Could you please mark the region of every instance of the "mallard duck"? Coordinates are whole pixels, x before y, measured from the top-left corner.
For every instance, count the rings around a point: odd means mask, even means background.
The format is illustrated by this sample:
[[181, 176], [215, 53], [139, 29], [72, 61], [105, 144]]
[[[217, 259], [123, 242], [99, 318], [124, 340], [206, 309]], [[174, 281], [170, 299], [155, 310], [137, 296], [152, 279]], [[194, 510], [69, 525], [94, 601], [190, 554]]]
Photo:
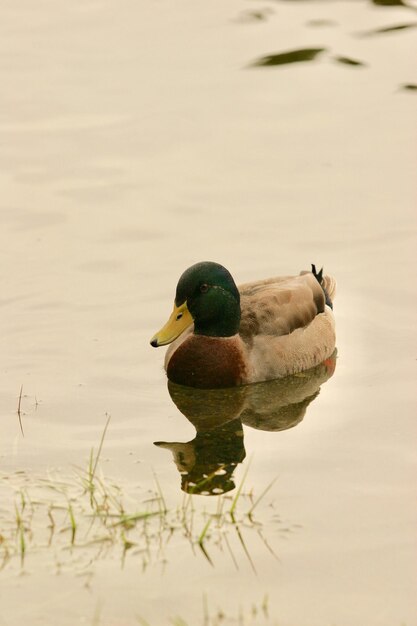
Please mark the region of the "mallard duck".
[[170, 344], [165, 357], [165, 367], [168, 379], [178, 384], [201, 388], [223, 388], [276, 379], [314, 367], [332, 355], [335, 347], [335, 323], [331, 305], [336, 283], [334, 279], [316, 271], [314, 264], [311, 272], [302, 272], [297, 276], [276, 277], [237, 286], [228, 270], [216, 262], [200, 262], [187, 269], [180, 278], [177, 287], [173, 312], [165, 326], [149, 342], [154, 348]]

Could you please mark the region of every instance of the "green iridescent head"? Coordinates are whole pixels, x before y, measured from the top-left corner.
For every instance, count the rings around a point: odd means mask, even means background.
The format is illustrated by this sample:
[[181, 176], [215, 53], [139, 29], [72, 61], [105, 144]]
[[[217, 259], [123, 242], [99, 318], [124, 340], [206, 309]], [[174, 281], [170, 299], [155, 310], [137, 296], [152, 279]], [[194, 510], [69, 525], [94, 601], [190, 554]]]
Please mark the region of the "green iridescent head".
[[227, 337], [235, 334], [239, 331], [240, 317], [240, 295], [233, 278], [226, 268], [216, 262], [199, 262], [187, 269], [182, 275], [179, 280], [176, 291], [174, 310], [166, 325], [152, 339], [150, 344], [156, 347], [170, 343], [176, 338], [194, 321], [194, 334], [218, 337]]

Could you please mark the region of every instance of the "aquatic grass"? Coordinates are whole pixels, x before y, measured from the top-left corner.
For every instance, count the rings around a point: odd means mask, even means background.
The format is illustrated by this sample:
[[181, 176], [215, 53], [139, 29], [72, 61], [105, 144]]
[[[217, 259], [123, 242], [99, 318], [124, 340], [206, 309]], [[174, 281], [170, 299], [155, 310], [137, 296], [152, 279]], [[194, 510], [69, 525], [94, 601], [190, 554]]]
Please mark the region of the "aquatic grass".
[[252, 569], [255, 574], [257, 573], [256, 570], [255, 565], [252, 558], [250, 554], [250, 552], [245, 541], [244, 540], [242, 532], [239, 524], [235, 521], [234, 522], [234, 527], [238, 538], [244, 552], [250, 564]]
[[[271, 481], [267, 486], [255, 500], [253, 500], [253, 491], [243, 494], [243, 488], [247, 478], [250, 467], [251, 460], [247, 466], [244, 473], [235, 495], [232, 499], [230, 508], [223, 512], [228, 496], [218, 499], [217, 510], [214, 516], [217, 518], [217, 526], [222, 528], [229, 517], [231, 524], [234, 529], [239, 542], [251, 566], [252, 570], [256, 573], [256, 568], [243, 535], [243, 526], [251, 530], [256, 530], [257, 534], [266, 548], [272, 555], [275, 559], [279, 560], [275, 552], [263, 535], [262, 530], [262, 523], [254, 519], [253, 513], [265, 496], [270, 490], [275, 483], [278, 477]], [[235, 512], [242, 497], [249, 498], [252, 504], [248, 511], [242, 515], [238, 519]], [[236, 569], [239, 569], [237, 562], [226, 533], [223, 536], [226, 545]], [[199, 540], [199, 544], [202, 549], [201, 536], [204, 538], [210, 524], [206, 523]], [[205, 556], [208, 556], [205, 551], [204, 549]]]
[[234, 518], [234, 513], [239, 499], [242, 492], [243, 486], [245, 482], [250, 466], [251, 460], [247, 465], [243, 476], [235, 495], [233, 499], [232, 504], [228, 512], [233, 521], [235, 521]]
[[167, 510], [165, 499], [163, 495], [161, 487], [155, 472], [153, 472], [154, 478], [156, 484], [157, 490], [158, 495], [159, 493], [159, 503], [162, 505], [160, 510], [162, 514], [166, 514]]
[[89, 462], [88, 466], [86, 486], [90, 495], [90, 503], [93, 508], [94, 492], [95, 483], [94, 481], [98, 464], [100, 458], [103, 445], [108, 426], [110, 422], [111, 416], [107, 414], [107, 419], [101, 438], [96, 456], [94, 457], [94, 449], [92, 448], [90, 452]]
[[273, 479], [261, 493], [255, 501], [250, 509], [247, 514], [251, 520], [253, 516], [253, 512], [258, 505], [272, 487], [274, 485], [278, 478], [278, 476]]
[[180, 520], [182, 524], [184, 531], [185, 535], [188, 539], [192, 540], [193, 532], [194, 512], [195, 510], [193, 504], [192, 496], [189, 494], [184, 494], [182, 504], [180, 510]]
[[[215, 563], [214, 554], [229, 555], [235, 567], [239, 569], [238, 554], [241, 549], [252, 569], [256, 571], [248, 538], [259, 536], [267, 551], [275, 556], [274, 550], [264, 536], [262, 523], [253, 519], [253, 508], [258, 507], [268, 488], [254, 501], [252, 493], [244, 493], [243, 488], [248, 475], [246, 471], [233, 499], [228, 493], [207, 500], [187, 494], [175, 508], [169, 508], [159, 482], [152, 496], [142, 500], [139, 505], [135, 497], [131, 503], [122, 492], [121, 488], [98, 474], [97, 466], [91, 482], [90, 459], [85, 474], [81, 475], [78, 469], [72, 478], [56, 484], [53, 476], [38, 481], [35, 477], [19, 476], [19, 481], [24, 481], [24, 492], [21, 486], [15, 507], [15, 521], [9, 524], [19, 541], [14, 549], [2, 525], [2, 539], [0, 543], [0, 562], [6, 566], [14, 556], [20, 555], [22, 565], [29, 550], [66, 549], [98, 549], [92, 555], [89, 551], [84, 557], [93, 562], [102, 558], [104, 548], [119, 551], [122, 565], [127, 554], [141, 558], [144, 570], [152, 563], [167, 563], [167, 550], [172, 538], [177, 536], [176, 547], [181, 536], [194, 553], [195, 547], [212, 567]], [[61, 559], [61, 566], [71, 566], [72, 557], [68, 555]], [[84, 488], [87, 479], [93, 490]], [[197, 502], [205, 504], [204, 509], [196, 506]], [[91, 490], [95, 494], [91, 500]], [[34, 534], [36, 541], [31, 541]]]
[[73, 508], [70, 501], [69, 503], [68, 501], [68, 513], [70, 522], [71, 536], [71, 544], [72, 546], [75, 542], [75, 538], [77, 530], [77, 525], [75, 519]]
[[50, 507], [47, 510], [47, 516], [49, 520], [49, 524], [48, 526], [50, 530], [49, 539], [47, 543], [49, 547], [52, 543], [53, 538], [56, 526], [55, 520], [52, 513], [52, 506], [48, 506]]
[[22, 515], [23, 510], [19, 511], [17, 504], [15, 504], [16, 526], [16, 534], [18, 545], [18, 552], [20, 556], [20, 560], [21, 566], [23, 566], [26, 552], [25, 528], [23, 520]]
[[20, 524], [19, 531], [19, 540], [20, 558], [21, 566], [23, 566], [26, 552], [26, 546], [25, 533], [24, 526]]
[[[209, 602], [206, 593], [203, 593], [202, 600], [202, 614], [199, 616], [194, 615], [188, 619], [180, 615], [176, 615], [168, 618], [170, 626], [213, 626], [263, 626], [267, 623], [273, 626], [278, 626], [276, 619], [271, 620], [269, 601], [269, 597], [266, 593], [259, 602], [252, 602], [251, 606], [246, 603], [239, 604], [235, 611], [231, 613], [219, 607], [215, 608], [209, 606]], [[140, 626], [158, 626], [148, 621], [142, 616], [135, 615], [136, 622]]]
[[198, 539], [198, 544], [202, 552], [211, 565], [214, 565], [204, 545], [204, 540], [206, 536], [209, 527], [212, 521], [212, 518], [208, 518], [208, 519]]
[[94, 613], [91, 626], [99, 626], [101, 617], [101, 609], [100, 602], [97, 602], [94, 612]]
[[198, 543], [201, 544], [203, 544], [205, 536], [206, 536], [208, 529], [212, 521], [212, 518], [209, 518], [206, 523], [198, 539]]
[[[218, 498], [217, 507], [217, 511], [208, 518], [198, 539], [198, 545], [206, 558], [212, 566], [213, 562], [209, 554], [205, 544], [206, 535], [213, 519], [217, 521], [216, 528], [221, 530], [230, 525], [234, 530], [239, 543], [254, 573], [256, 573], [255, 565], [250, 553], [247, 543], [244, 538], [243, 531], [244, 526], [251, 530], [256, 529], [268, 550], [276, 557], [275, 553], [259, 532], [260, 522], [256, 522], [253, 517], [253, 510], [259, 503], [272, 486], [275, 481], [270, 484], [253, 503], [253, 493], [244, 494], [243, 489], [250, 467], [250, 462], [245, 470], [244, 474], [235, 495], [231, 500], [230, 508], [224, 510], [226, 501], [230, 500], [230, 496], [226, 495]], [[224, 542], [231, 557], [235, 567], [239, 569], [237, 560], [233, 551], [226, 532], [222, 532], [221, 538]], [[238, 518], [237, 513], [238, 506], [243, 498], [249, 498], [252, 504], [249, 510]]]
[[0, 511], [0, 567], [5, 568], [19, 556], [21, 568], [29, 551], [42, 551], [47, 555], [53, 548], [55, 568], [70, 568], [85, 560], [89, 568], [115, 550], [119, 553], [122, 568], [126, 559], [141, 559], [143, 571], [152, 564], [161, 563], [166, 567], [169, 562], [168, 547], [175, 536], [175, 551], [179, 540], [185, 541], [194, 555], [200, 554], [214, 568], [216, 552], [223, 560], [225, 555], [230, 557], [235, 567], [239, 570], [239, 553], [243, 553], [255, 573], [255, 564], [251, 554], [253, 539], [259, 537], [268, 552], [277, 558], [273, 548], [264, 536], [267, 529], [263, 523], [254, 519], [254, 514], [276, 481], [272, 481], [256, 498], [251, 490], [245, 489], [250, 465], [246, 466], [243, 476], [234, 495], [228, 493], [205, 498], [185, 493], [176, 506], [169, 506], [158, 478], [153, 471], [155, 488], [139, 499], [128, 490], [103, 475], [100, 466], [100, 460], [110, 419], [108, 415], [96, 453], [92, 447], [85, 469], [76, 466], [72, 475], [64, 476], [50, 472], [38, 477], [20, 472], [0, 479], [0, 497], [6, 489], [16, 492], [14, 517]]
[[262, 601], [261, 608], [264, 615], [267, 619], [269, 616], [269, 597], [266, 593]]
[[188, 626], [188, 623], [183, 620], [182, 618], [177, 616], [177, 617], [171, 619], [170, 621], [173, 626]]
[[22, 436], [24, 437], [24, 433], [23, 428], [21, 416], [21, 406], [23, 387], [23, 383], [20, 388], [20, 391], [18, 399], [17, 415], [18, 415], [19, 424]]
[[[193, 485], [189, 483], [188, 492], [190, 495], [199, 494], [204, 495], [203, 489], [205, 485], [209, 485], [211, 482], [214, 476], [216, 476], [220, 470], [224, 468], [224, 465], [220, 465], [220, 466], [210, 473], [204, 476], [203, 478]], [[220, 495], [219, 493], [215, 495]]]
[[145, 519], [151, 517], [159, 516], [159, 512], [155, 511], [153, 512], [141, 512], [130, 514], [120, 514], [122, 515], [114, 514], [110, 514], [109, 517], [115, 517], [118, 519], [111, 525], [114, 527], [119, 526], [123, 526], [127, 530], [135, 527], [137, 522]]

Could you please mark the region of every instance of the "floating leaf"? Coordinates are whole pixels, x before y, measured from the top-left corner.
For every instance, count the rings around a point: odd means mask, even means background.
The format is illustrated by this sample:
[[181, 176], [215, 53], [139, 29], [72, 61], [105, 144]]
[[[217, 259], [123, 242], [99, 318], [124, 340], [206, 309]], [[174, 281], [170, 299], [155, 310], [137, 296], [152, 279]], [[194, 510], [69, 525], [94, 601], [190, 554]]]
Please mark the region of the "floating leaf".
[[402, 1], [404, 0], [371, 0], [372, 4], [379, 6], [387, 7], [404, 6], [408, 6]]
[[363, 36], [370, 36], [389, 33], [396, 32], [411, 28], [415, 28], [417, 26], [417, 22], [408, 23], [390, 26], [373, 29], [360, 34]]
[[266, 16], [264, 12], [260, 11], [253, 11], [247, 13], [248, 18], [251, 18], [258, 21], [266, 19]]
[[268, 55], [258, 59], [251, 64], [254, 67], [269, 67], [294, 63], [310, 61], [314, 60], [316, 56], [325, 50], [325, 48], [306, 48], [286, 52]]
[[407, 84], [405, 84], [401, 85], [401, 89], [409, 91], [417, 91], [417, 84], [409, 83]]
[[342, 56], [338, 56], [333, 58], [339, 63], [347, 65], [359, 67], [362, 66], [362, 67], [366, 65], [364, 62], [348, 57]]
[[309, 26], [318, 27], [332, 27], [337, 25], [337, 22], [333, 21], [334, 20], [327, 19], [321, 18], [323, 19], [312, 19], [307, 22], [308, 27]]
[[256, 10], [250, 10], [242, 12], [237, 21], [242, 22], [257, 22], [267, 20], [269, 16], [273, 14], [274, 12], [272, 8], [267, 7], [267, 8]]

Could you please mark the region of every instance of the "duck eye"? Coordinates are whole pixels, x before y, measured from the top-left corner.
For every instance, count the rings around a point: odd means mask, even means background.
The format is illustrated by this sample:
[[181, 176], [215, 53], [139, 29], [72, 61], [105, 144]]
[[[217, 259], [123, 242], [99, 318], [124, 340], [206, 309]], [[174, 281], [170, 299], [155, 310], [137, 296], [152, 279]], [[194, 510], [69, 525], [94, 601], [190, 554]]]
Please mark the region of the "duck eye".
[[181, 313], [179, 313], [176, 317], [176, 319], [177, 321], [181, 319], [183, 315], [182, 311]]
[[207, 292], [209, 288], [208, 284], [204, 283], [200, 285], [200, 291], [201, 293], [205, 293]]

